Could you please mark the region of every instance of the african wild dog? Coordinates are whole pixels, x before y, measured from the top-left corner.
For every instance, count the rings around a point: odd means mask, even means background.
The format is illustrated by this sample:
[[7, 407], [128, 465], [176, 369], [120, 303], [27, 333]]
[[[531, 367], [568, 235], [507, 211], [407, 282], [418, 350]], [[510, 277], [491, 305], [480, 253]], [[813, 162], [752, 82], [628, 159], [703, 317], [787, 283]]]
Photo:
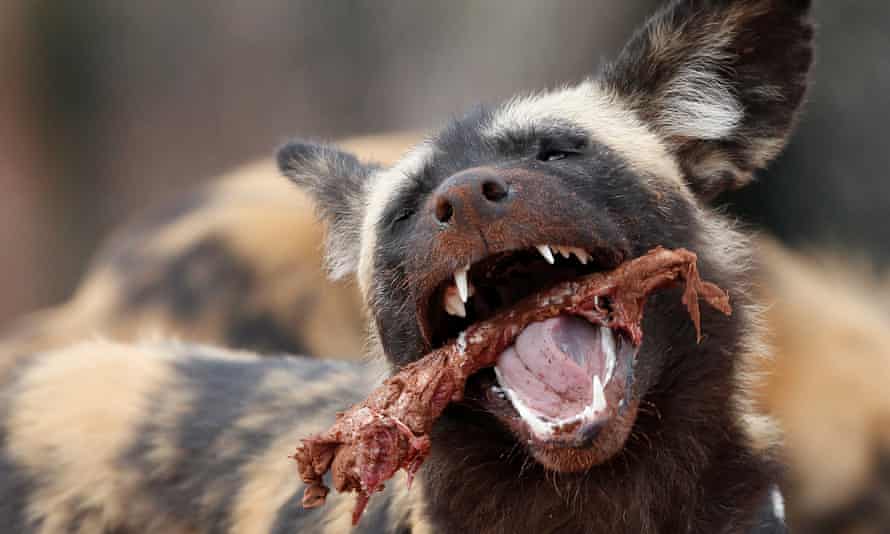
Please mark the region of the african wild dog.
[[[281, 178], [273, 161], [256, 161], [141, 214], [112, 234], [97, 254], [72, 298], [60, 306], [35, 313], [0, 330], [0, 371], [18, 355], [60, 347], [92, 334], [127, 341], [160, 335], [266, 353], [306, 354], [319, 357], [353, 358], [362, 351], [364, 323], [355, 289], [346, 283], [332, 283], [325, 278], [319, 253], [323, 231], [312, 214], [311, 199]], [[397, 132], [382, 136], [351, 137], [337, 144], [375, 160], [391, 162], [420, 136], [413, 132]]]
[[[266, 353], [310, 354], [314, 356], [347, 358], [361, 352], [363, 323], [357, 291], [347, 283], [330, 283], [325, 277], [319, 252], [323, 231], [314, 219], [311, 200], [280, 177], [272, 161], [251, 164], [211, 183], [205, 184], [141, 215], [113, 234], [99, 251], [72, 298], [60, 306], [18, 320], [0, 332], [0, 359], [10, 361], [17, 355], [60, 347], [92, 334], [127, 341], [161, 334], [192, 341]], [[357, 139], [358, 146], [366, 148], [367, 140]]]
[[[725, 189], [743, 185], [782, 148], [804, 96], [812, 52], [807, 2], [787, 0], [675, 1], [661, 10], [598, 77], [578, 85], [477, 110], [419, 146], [389, 170], [369, 167], [332, 147], [293, 142], [279, 152], [282, 170], [311, 193], [329, 228], [328, 257], [335, 276], [355, 274], [372, 319], [373, 349], [395, 367], [413, 360], [475, 321], [538, 288], [642, 254], [657, 245], [696, 250], [703, 275], [731, 292], [735, 313], [728, 319], [705, 310], [703, 342], [697, 344], [676, 290], [651, 297], [644, 323], [645, 341], [625, 380], [641, 407], [629, 430], [610, 420], [583, 448], [552, 449], [535, 442], [519, 443], [503, 423], [518, 416], [489, 371], [480, 373], [468, 389], [466, 402], [452, 406], [435, 428], [433, 453], [410, 493], [397, 480], [373, 499], [361, 526], [369, 531], [592, 532], [780, 532], [776, 429], [751, 400], [747, 373], [763, 355], [756, 310], [747, 291], [747, 241], [703, 202]], [[336, 530], [348, 522], [349, 496], [312, 511], [300, 509], [294, 498], [302, 489], [283, 457], [299, 437], [329, 424], [333, 411], [356, 401], [378, 376], [352, 364], [283, 358], [274, 360], [200, 347], [160, 343], [129, 346], [92, 342], [43, 355], [17, 368], [1, 389], [0, 521], [14, 530], [75, 531], [153, 530], [167, 532]], [[475, 291], [465, 303], [450, 297], [453, 274], [464, 269]], [[627, 441], [600, 439], [629, 431]]]

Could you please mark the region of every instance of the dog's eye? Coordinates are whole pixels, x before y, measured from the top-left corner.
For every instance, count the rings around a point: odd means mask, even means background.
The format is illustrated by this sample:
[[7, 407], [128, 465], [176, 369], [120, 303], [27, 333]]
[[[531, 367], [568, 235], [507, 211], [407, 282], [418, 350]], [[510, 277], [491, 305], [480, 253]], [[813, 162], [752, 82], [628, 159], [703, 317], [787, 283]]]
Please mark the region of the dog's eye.
[[537, 160], [544, 162], [551, 162], [560, 160], [579, 155], [580, 151], [565, 149], [556, 149], [549, 148], [540, 150], [537, 156]]

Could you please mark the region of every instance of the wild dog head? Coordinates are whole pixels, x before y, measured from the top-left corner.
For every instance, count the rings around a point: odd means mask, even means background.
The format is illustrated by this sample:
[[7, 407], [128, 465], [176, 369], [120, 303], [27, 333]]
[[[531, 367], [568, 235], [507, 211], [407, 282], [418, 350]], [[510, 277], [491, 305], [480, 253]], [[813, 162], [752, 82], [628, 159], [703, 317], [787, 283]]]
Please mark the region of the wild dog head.
[[[699, 344], [677, 293], [667, 292], [651, 297], [643, 325], [644, 341], [638, 351], [610, 329], [565, 316], [529, 326], [493, 369], [479, 373], [469, 384], [464, 403], [449, 411], [441, 424], [482, 437], [493, 449], [513, 450], [517, 443], [549, 470], [583, 471], [626, 450], [629, 458], [640, 458], [646, 440], [712, 432], [715, 427], [751, 439], [740, 377], [744, 369], [743, 355], [757, 334], [744, 295], [745, 240], [705, 203], [721, 192], [744, 185], [783, 148], [805, 95], [812, 55], [808, 0], [675, 1], [666, 6], [636, 34], [615, 61], [579, 84], [478, 108], [419, 145], [392, 168], [376, 168], [330, 146], [293, 141], [278, 152], [281, 170], [315, 197], [319, 212], [329, 227], [327, 254], [333, 277], [356, 274], [372, 319], [375, 342], [394, 366], [405, 365], [456, 336], [469, 325], [513, 305], [521, 298], [563, 280], [614, 267], [657, 246], [688, 248], [698, 253], [702, 275], [728, 290], [735, 301], [736, 314], [728, 319], [706, 311], [703, 321], [705, 339]], [[551, 430], [562, 421], [574, 420], [591, 407], [564, 393], [579, 384], [589, 385], [590, 396], [618, 406], [607, 419], [590, 414], [569, 437], [556, 438]], [[627, 440], [632, 432], [647, 439]]]

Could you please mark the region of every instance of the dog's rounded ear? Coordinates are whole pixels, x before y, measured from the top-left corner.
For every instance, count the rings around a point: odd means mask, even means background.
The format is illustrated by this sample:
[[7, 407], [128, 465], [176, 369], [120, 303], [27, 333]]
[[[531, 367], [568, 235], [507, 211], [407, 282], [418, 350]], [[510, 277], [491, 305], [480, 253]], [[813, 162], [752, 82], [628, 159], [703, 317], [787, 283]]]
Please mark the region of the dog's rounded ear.
[[703, 199], [709, 199], [723, 191], [741, 186], [752, 180], [754, 171], [763, 167], [781, 151], [789, 136], [806, 93], [813, 56], [813, 27], [809, 17], [810, 0], [675, 0], [654, 15], [626, 46], [616, 61], [606, 68], [602, 77], [602, 86], [631, 108], [664, 142], [677, 159], [691, 186]]
[[308, 193], [313, 199], [320, 217], [327, 224], [326, 261], [331, 278], [338, 279], [354, 272], [357, 268], [360, 243], [360, 230], [364, 207], [365, 187], [368, 177], [379, 167], [361, 162], [354, 156], [331, 145], [294, 140], [281, 147], [277, 154], [278, 165], [281, 172]]

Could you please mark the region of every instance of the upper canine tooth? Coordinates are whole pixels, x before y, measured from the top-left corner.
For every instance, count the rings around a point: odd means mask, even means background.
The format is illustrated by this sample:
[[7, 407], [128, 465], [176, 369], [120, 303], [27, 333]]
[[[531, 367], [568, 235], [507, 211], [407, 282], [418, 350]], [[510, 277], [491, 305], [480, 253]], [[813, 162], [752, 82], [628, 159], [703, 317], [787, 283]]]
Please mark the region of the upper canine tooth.
[[460, 299], [463, 303], [467, 302], [469, 295], [467, 273], [470, 267], [468, 266], [454, 272], [454, 278]]
[[554, 264], [555, 260], [551, 250], [548, 245], [537, 245], [536, 247], [539, 252], [545, 259], [549, 264]]
[[594, 375], [593, 384], [593, 399], [592, 406], [594, 413], [598, 413], [606, 408], [606, 401], [604, 395], [604, 390], [602, 382], [599, 375]]
[[447, 289], [444, 295], [444, 306], [447, 313], [461, 317], [466, 317], [466, 309], [463, 302], [460, 299], [455, 288], [452, 286]]

